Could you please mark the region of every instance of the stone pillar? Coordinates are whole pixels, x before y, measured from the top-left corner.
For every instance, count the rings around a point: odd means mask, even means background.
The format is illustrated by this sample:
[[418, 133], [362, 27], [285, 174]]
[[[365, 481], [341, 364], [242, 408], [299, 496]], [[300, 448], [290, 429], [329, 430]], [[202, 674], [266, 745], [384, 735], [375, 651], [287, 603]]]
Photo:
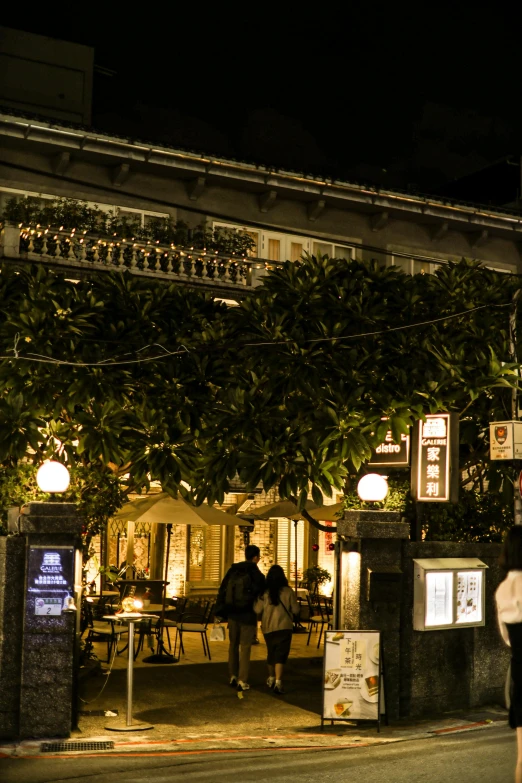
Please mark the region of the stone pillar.
[[352, 510], [345, 512], [345, 517], [337, 523], [337, 533], [342, 542], [339, 547], [339, 576], [338, 623], [341, 628], [381, 631], [384, 655], [386, 698], [388, 715], [391, 719], [399, 717], [400, 667], [400, 621], [402, 540], [409, 538], [409, 525], [400, 522], [400, 516], [397, 512]]
[[[17, 737], [68, 737], [76, 721], [76, 672], [79, 643], [79, 628], [81, 592], [81, 519], [74, 504], [58, 503], [30, 503], [22, 509], [20, 520], [20, 533], [25, 539], [25, 580], [23, 614], [23, 633], [21, 641], [21, 672], [19, 698], [20, 707]], [[75, 599], [77, 611], [63, 612], [67, 593]]]
[[23, 626], [25, 579], [25, 557], [26, 553], [25, 540], [18, 536], [0, 536], [0, 738], [9, 739], [17, 737], [19, 732], [21, 671]]

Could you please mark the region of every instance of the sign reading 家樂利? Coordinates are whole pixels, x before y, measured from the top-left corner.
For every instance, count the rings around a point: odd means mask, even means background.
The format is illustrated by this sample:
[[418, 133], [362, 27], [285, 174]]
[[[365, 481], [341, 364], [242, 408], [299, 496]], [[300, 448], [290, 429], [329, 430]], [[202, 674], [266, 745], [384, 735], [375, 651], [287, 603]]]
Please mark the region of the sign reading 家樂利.
[[393, 438], [392, 432], [390, 429], [386, 435], [385, 441], [374, 450], [368, 464], [370, 466], [395, 467], [405, 467], [409, 465], [410, 451], [410, 435], [401, 434], [400, 442], [396, 443]]
[[416, 500], [422, 502], [456, 502], [458, 498], [458, 418], [456, 414], [441, 413], [427, 415], [426, 420], [417, 422], [414, 440], [414, 458], [412, 464], [412, 485], [413, 495]]
[[46, 616], [61, 616], [63, 608], [67, 606], [67, 599], [74, 595], [74, 575], [75, 551], [73, 547], [65, 546], [50, 547], [44, 546], [29, 546], [27, 581], [28, 604], [32, 609], [31, 614]]

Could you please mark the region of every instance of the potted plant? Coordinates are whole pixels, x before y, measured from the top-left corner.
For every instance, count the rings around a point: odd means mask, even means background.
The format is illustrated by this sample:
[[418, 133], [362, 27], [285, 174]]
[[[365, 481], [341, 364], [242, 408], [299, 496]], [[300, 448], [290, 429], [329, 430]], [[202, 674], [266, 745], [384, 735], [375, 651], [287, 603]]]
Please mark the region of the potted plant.
[[332, 580], [329, 572], [319, 566], [314, 566], [305, 570], [303, 574], [303, 580], [306, 584], [310, 592], [315, 593], [319, 591], [320, 586]]

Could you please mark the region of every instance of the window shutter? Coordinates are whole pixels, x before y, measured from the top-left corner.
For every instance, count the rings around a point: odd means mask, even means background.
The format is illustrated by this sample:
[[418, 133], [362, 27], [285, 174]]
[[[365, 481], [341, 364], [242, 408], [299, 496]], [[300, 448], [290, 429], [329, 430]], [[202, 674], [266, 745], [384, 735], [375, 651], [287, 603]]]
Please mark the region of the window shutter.
[[210, 525], [206, 530], [205, 562], [204, 567], [204, 580], [219, 583], [221, 578], [222, 550], [223, 536], [223, 526], [219, 525]]

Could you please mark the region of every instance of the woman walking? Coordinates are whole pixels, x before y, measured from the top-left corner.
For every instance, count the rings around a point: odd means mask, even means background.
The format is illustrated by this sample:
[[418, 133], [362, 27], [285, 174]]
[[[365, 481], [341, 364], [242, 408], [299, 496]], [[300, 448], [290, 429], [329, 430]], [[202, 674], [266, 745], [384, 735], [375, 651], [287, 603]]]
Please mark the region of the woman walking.
[[496, 591], [496, 598], [498, 617], [501, 634], [504, 640], [511, 648], [511, 678], [509, 720], [509, 726], [517, 731], [517, 763], [515, 773], [515, 783], [522, 783], [522, 526], [516, 526], [509, 530], [505, 539], [500, 562], [507, 575]]
[[269, 676], [266, 684], [278, 694], [285, 694], [282, 681], [284, 665], [287, 661], [290, 650], [293, 626], [293, 617], [299, 612], [299, 606], [294, 592], [288, 585], [288, 581], [282, 568], [278, 565], [274, 565], [269, 569], [266, 579], [266, 589], [264, 593], [254, 604], [254, 611], [258, 614], [262, 614], [261, 626], [267, 647], [267, 660]]

